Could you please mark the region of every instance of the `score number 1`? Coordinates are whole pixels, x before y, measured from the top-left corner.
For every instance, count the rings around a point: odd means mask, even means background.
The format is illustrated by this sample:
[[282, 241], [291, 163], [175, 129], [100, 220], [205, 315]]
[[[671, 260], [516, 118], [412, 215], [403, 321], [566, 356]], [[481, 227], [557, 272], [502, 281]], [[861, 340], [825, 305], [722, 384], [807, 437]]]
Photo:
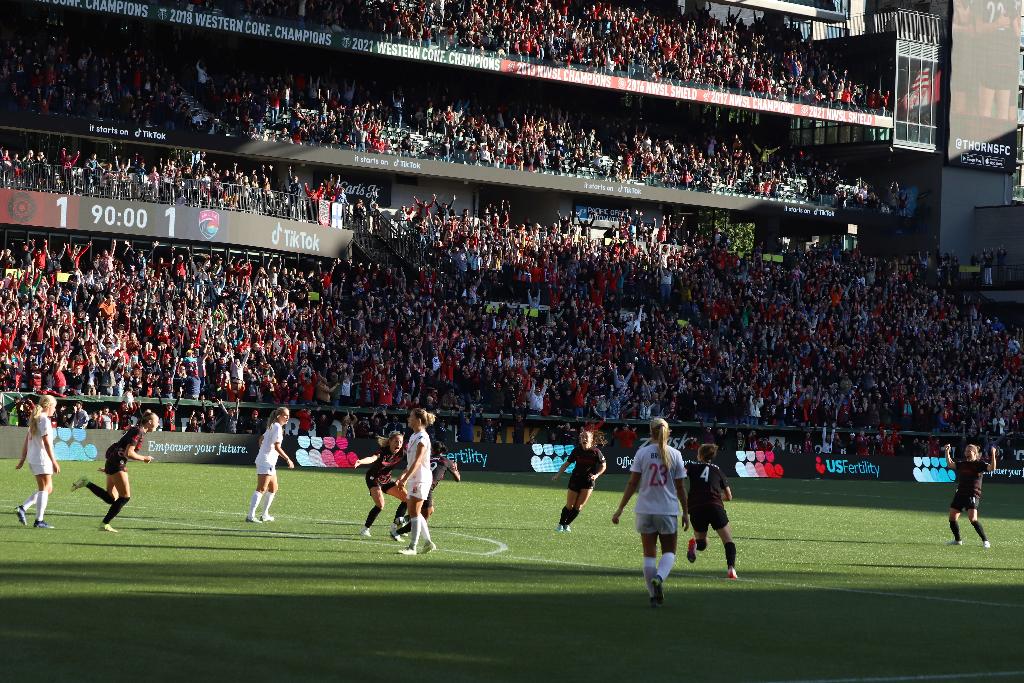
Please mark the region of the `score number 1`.
[[[107, 227], [114, 227], [137, 228], [144, 231], [148, 224], [148, 213], [145, 207], [126, 207], [122, 211], [111, 205], [92, 204], [91, 211], [94, 226], [103, 224]], [[59, 227], [68, 229], [68, 209], [69, 201], [67, 196], [61, 196], [56, 199], [56, 205], [59, 211]], [[176, 215], [176, 206], [168, 206], [164, 212], [164, 216], [167, 220], [167, 236], [171, 238], [175, 237]]]

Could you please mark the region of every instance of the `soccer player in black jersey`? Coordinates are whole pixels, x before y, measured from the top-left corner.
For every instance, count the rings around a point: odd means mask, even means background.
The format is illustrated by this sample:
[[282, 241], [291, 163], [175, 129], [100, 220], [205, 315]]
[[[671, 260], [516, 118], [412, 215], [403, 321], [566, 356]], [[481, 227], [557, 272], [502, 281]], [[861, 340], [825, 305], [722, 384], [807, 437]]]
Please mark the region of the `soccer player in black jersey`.
[[150, 456], [140, 454], [139, 449], [143, 446], [145, 433], [155, 430], [159, 421], [154, 412], [146, 411], [141, 417], [137, 426], [132, 427], [114, 444], [107, 449], [105, 456], [105, 464], [103, 470], [106, 475], [106, 489], [101, 488], [84, 477], [76, 481], [72, 487], [72, 492], [86, 486], [91, 492], [110, 506], [100, 528], [104, 531], [117, 533], [110, 523], [130, 501], [131, 495], [130, 484], [126, 467], [128, 459], [148, 463], [154, 459]]
[[982, 481], [984, 473], [995, 469], [997, 462], [997, 452], [994, 446], [990, 448], [990, 461], [986, 462], [980, 458], [980, 448], [974, 444], [969, 444], [964, 448], [965, 460], [954, 461], [952, 457], [952, 446], [946, 443], [944, 451], [949, 467], [955, 470], [957, 475], [957, 484], [956, 491], [949, 510], [949, 526], [953, 534], [953, 539], [948, 545], [962, 545], [958, 519], [962, 511], [967, 510], [968, 518], [981, 539], [985, 549], [992, 547], [978, 518], [978, 507], [980, 503], [982, 488]]
[[393, 431], [386, 437], [377, 437], [379, 449], [370, 456], [357, 460], [354, 465], [357, 469], [361, 465], [370, 464], [365, 476], [365, 481], [369, 494], [375, 505], [369, 512], [360, 535], [364, 537], [370, 537], [370, 528], [385, 505], [384, 494], [391, 495], [400, 501], [392, 526], [391, 535], [393, 539], [400, 541], [397, 527], [406, 510], [407, 493], [392, 480], [392, 470], [403, 463], [406, 457], [403, 448], [404, 437], [400, 431]]
[[688, 505], [694, 536], [688, 543], [687, 559], [692, 563], [696, 561], [698, 551], [703, 551], [707, 546], [707, 533], [709, 525], [715, 530], [724, 544], [727, 566], [727, 579], [738, 579], [735, 568], [736, 546], [732, 539], [729, 521], [723, 502], [734, 499], [725, 474], [712, 462], [718, 452], [718, 446], [714, 444], [702, 444], [698, 450], [698, 462], [686, 464], [687, 478], [690, 482]]
[[[450, 471], [456, 483], [461, 481], [461, 475], [456, 462], [444, 456], [447, 452], [447, 448], [442, 442], [432, 444], [433, 452], [430, 458], [430, 465], [432, 473], [432, 481], [427, 498], [423, 501], [422, 514], [428, 520], [431, 516], [434, 508], [433, 493], [439, 484]], [[411, 522], [407, 522], [404, 526], [397, 530], [398, 535], [403, 535], [411, 532]]]
[[605, 458], [599, 447], [603, 442], [603, 433], [582, 429], [579, 436], [579, 444], [564, 462], [558, 472], [552, 477], [555, 482], [570, 465], [576, 464], [568, 484], [566, 503], [562, 510], [559, 522], [556, 528], [556, 532], [571, 532], [570, 525], [578, 516], [592, 494], [597, 479], [605, 472], [607, 467]]

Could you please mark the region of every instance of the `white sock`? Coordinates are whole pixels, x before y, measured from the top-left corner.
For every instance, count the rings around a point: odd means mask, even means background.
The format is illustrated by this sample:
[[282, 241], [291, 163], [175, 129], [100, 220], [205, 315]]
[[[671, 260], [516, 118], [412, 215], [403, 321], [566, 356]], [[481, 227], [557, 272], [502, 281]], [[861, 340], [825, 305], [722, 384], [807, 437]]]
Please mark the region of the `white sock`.
[[269, 515], [270, 508], [276, 494], [273, 492], [267, 492], [264, 497], [265, 504], [264, 508], [263, 515]]
[[410, 547], [415, 548], [417, 547], [421, 533], [421, 525], [422, 517], [418, 516], [413, 516], [410, 521], [411, 529]]
[[675, 553], [664, 553], [658, 565], [658, 569], [657, 573], [663, 580], [667, 579], [674, 565], [676, 556]]
[[656, 561], [654, 557], [643, 557], [643, 573], [646, 587], [649, 593], [650, 597], [654, 597], [654, 592], [650, 584], [656, 573]]
[[432, 541], [426, 517], [420, 516], [420, 526], [421, 534], [426, 544], [431, 544]]
[[255, 518], [256, 514], [256, 510], [263, 494], [257, 491], [252, 494], [250, 501], [250, 505], [248, 515], [249, 518]]
[[49, 493], [45, 491], [38, 491], [37, 496], [37, 510], [36, 521], [43, 521], [46, 507], [47, 506]]
[[37, 498], [40, 492], [39, 491], [35, 491], [28, 497], [21, 507], [27, 511], [37, 502]]

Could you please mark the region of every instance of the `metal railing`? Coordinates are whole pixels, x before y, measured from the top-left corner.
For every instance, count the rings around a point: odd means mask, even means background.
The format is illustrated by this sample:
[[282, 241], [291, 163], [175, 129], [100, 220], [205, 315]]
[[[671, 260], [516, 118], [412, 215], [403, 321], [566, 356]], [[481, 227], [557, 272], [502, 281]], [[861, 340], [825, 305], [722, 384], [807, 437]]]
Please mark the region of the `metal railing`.
[[162, 176], [156, 180], [140, 172], [97, 170], [79, 167], [66, 168], [62, 166], [43, 163], [32, 163], [17, 167], [0, 164], [0, 187], [122, 200], [184, 205], [202, 208], [215, 208], [316, 223], [318, 207], [305, 195], [263, 189], [251, 186], [194, 179], [169, 179]]
[[891, 9], [883, 11], [852, 16], [849, 21], [849, 36], [884, 33], [895, 33], [899, 39], [929, 44], [940, 45], [945, 37], [945, 22], [939, 17], [932, 14], [902, 9]]
[[994, 265], [961, 266], [954, 272], [949, 268], [941, 269], [938, 276], [940, 283], [954, 284], [960, 289], [979, 289], [990, 288], [1013, 289], [1024, 289], [1024, 264], [1016, 264]]

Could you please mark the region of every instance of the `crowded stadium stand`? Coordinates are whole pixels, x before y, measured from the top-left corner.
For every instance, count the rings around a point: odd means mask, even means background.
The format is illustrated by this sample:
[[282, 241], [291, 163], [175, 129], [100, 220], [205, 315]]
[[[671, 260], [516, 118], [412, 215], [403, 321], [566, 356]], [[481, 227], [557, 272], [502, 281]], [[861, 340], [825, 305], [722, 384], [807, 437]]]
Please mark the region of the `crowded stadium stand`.
[[[585, 421], [617, 425], [658, 415], [702, 433], [713, 426], [832, 434], [853, 447], [921, 447], [931, 432], [1016, 433], [1024, 410], [1019, 322], [997, 318], [980, 290], [1005, 284], [1023, 244], [968, 246], [951, 188], [993, 197], [992, 171], [952, 168], [939, 157], [942, 65], [932, 59], [942, 38], [937, 17], [895, 11], [856, 23], [844, 3], [796, 2], [813, 14], [746, 3], [680, 8], [674, 3], [485, 0], [415, 3], [269, 0], [251, 3], [144, 4], [120, 14], [38, 3], [4, 2], [10, 18], [0, 30], [0, 219], [4, 224], [0, 384], [12, 421], [22, 420], [38, 393], [60, 395], [67, 425], [117, 428], [145, 404], [155, 404], [170, 428], [212, 432], [253, 430], [271, 405], [300, 405], [305, 428], [367, 436], [395, 422], [397, 410], [419, 405], [440, 411], [442, 437], [512, 439]], [[454, 53], [498, 60], [496, 70], [448, 57]], [[627, 79], [582, 81], [561, 77], [569, 71]], [[645, 94], [636, 81], [681, 88]], [[842, 30], [819, 40], [822, 18]], [[438, 52], [400, 52], [385, 45], [417, 46]]]

